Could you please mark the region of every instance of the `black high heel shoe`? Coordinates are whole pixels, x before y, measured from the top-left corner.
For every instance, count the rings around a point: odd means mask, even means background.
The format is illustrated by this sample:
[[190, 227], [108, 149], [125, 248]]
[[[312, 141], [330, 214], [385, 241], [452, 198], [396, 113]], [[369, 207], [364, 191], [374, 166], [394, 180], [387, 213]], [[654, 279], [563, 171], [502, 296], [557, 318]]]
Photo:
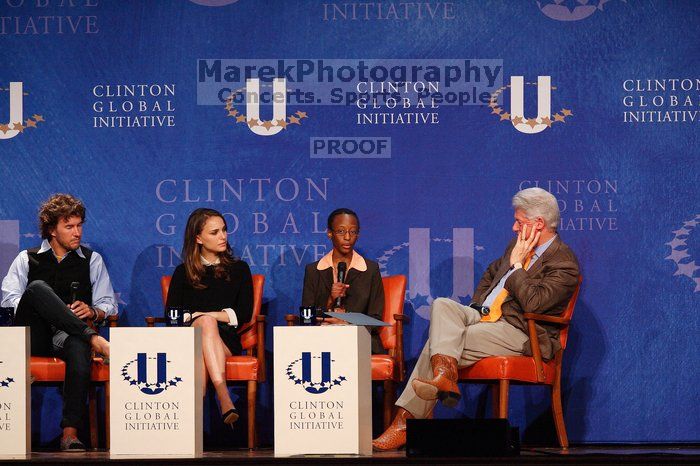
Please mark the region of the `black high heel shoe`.
[[222, 414], [221, 418], [224, 424], [231, 426], [239, 419], [239, 414], [236, 408], [235, 407], [231, 409]]

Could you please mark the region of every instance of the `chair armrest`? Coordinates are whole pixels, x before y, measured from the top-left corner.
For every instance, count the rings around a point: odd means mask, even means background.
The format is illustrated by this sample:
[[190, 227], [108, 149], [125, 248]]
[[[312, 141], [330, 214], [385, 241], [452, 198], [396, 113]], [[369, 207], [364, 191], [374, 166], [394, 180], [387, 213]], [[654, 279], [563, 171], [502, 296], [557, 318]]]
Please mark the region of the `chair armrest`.
[[297, 325], [299, 320], [299, 316], [292, 314], [286, 314], [285, 317], [285, 321], [287, 322], [287, 326], [293, 326]]
[[145, 320], [147, 327], [155, 327], [156, 322], [157, 323], [167, 323], [167, 320], [163, 317], [155, 317], [149, 316], [145, 318]]
[[530, 320], [552, 323], [562, 325], [566, 325], [570, 323], [570, 319], [559, 317], [541, 314], [524, 312], [523, 315], [524, 318]]
[[542, 359], [541, 352], [534, 319], [527, 319], [528, 328], [528, 332], [531, 350], [533, 359], [534, 359], [537, 377], [538, 382], [542, 383], [545, 379]]
[[257, 333], [258, 336], [257, 341], [257, 357], [259, 361], [260, 367], [260, 376], [259, 378], [260, 382], [265, 382], [266, 378], [265, 338], [265, 329], [266, 315], [259, 315], [256, 317]]
[[531, 349], [535, 363], [538, 381], [543, 383], [544, 379], [544, 372], [542, 359], [536, 329], [536, 322], [546, 322], [551, 324], [564, 325], [568, 325], [571, 319], [541, 314], [524, 312], [523, 315], [527, 322]]
[[237, 329], [237, 334], [242, 335], [258, 325], [259, 322], [265, 322], [265, 316], [263, 315], [258, 315], [255, 321], [250, 321], [245, 324]]
[[237, 329], [237, 334], [242, 335], [247, 332], [249, 331], [256, 326], [256, 322], [249, 322]]
[[117, 327], [118, 323], [118, 316], [116, 315], [111, 315], [107, 317], [107, 326], [110, 327]]
[[396, 322], [396, 328], [395, 356], [397, 361], [398, 375], [398, 380], [403, 383], [405, 376], [405, 365], [403, 343], [403, 329], [404, 321], [408, 322], [409, 319], [404, 314], [394, 314], [394, 318]]

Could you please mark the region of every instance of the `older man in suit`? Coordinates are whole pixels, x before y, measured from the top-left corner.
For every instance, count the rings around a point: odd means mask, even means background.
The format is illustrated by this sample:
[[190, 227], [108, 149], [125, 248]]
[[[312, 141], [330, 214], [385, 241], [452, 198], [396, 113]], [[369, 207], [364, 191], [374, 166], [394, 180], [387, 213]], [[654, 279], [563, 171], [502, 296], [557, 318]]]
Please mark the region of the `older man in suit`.
[[[559, 315], [565, 308], [577, 285], [579, 272], [576, 256], [557, 234], [560, 215], [556, 198], [545, 190], [538, 188], [529, 188], [516, 193], [512, 200], [515, 221], [512, 228], [517, 237], [510, 242], [502, 256], [490, 264], [479, 283], [472, 303], [468, 307], [446, 298], [438, 298], [432, 303], [429, 336], [404, 391], [396, 403], [399, 408], [391, 426], [372, 443], [376, 450], [391, 450], [403, 446], [406, 441], [406, 418], [427, 418], [438, 400], [450, 407], [455, 407], [460, 397], [457, 379], [458, 367], [467, 367], [488, 356], [505, 356], [530, 355], [530, 346], [523, 312]], [[550, 359], [559, 348], [558, 331], [555, 326], [537, 325], [538, 339], [543, 358]]]

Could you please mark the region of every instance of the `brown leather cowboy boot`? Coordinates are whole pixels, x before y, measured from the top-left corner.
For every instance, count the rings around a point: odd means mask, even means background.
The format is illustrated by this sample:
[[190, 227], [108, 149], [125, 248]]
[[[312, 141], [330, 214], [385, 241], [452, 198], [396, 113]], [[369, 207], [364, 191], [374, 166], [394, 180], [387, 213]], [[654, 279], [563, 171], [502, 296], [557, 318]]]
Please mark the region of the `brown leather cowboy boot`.
[[454, 408], [457, 404], [461, 396], [457, 383], [458, 375], [456, 359], [442, 354], [434, 354], [430, 360], [433, 370], [434, 379], [430, 380], [425, 380], [416, 378], [412, 382], [412, 386], [417, 396], [422, 399], [429, 401], [439, 399], [447, 407]]
[[399, 408], [391, 424], [384, 433], [372, 442], [374, 449], [382, 451], [398, 449], [406, 444], [406, 419], [413, 419], [414, 417], [410, 412], [403, 408]]

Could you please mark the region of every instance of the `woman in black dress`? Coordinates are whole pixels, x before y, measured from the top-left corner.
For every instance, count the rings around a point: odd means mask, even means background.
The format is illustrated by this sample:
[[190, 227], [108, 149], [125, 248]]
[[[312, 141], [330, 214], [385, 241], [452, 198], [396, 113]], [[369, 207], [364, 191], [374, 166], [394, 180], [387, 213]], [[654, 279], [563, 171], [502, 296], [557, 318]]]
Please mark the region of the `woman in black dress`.
[[202, 329], [205, 389], [207, 378], [211, 380], [219, 400], [224, 424], [233, 424], [239, 417], [229, 394], [225, 377], [225, 358], [242, 352], [240, 337], [236, 331], [237, 327], [251, 320], [253, 299], [252, 278], [248, 265], [243, 261], [233, 257], [227, 238], [227, 226], [222, 214], [215, 210], [202, 208], [194, 211], [189, 217], [185, 231], [182, 255], [183, 261], [174, 271], [168, 293], [167, 306], [181, 308], [191, 312], [191, 325]]
[[[354, 249], [360, 230], [359, 218], [355, 212], [346, 208], [339, 208], [330, 213], [327, 222], [327, 236], [332, 244], [332, 250], [321, 259], [306, 266], [302, 296], [302, 306], [308, 306], [333, 309], [337, 312], [357, 312], [366, 314], [379, 320], [383, 319], [384, 307], [384, 296], [383, 283], [377, 262], [363, 257]], [[379, 327], [372, 327], [372, 352], [378, 354], [385, 353], [379, 335]], [[337, 281], [339, 262], [345, 262], [347, 272], [342, 282]], [[325, 318], [324, 324], [345, 324], [342, 320], [334, 318]], [[335, 306], [339, 298], [342, 306]]]

